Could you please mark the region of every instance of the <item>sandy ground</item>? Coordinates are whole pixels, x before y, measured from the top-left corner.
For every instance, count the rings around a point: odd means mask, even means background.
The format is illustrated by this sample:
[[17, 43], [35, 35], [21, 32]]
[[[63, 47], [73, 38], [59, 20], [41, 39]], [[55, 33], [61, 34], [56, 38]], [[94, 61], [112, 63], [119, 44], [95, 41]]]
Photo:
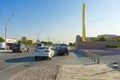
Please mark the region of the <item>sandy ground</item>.
[[60, 76], [61, 74], [61, 79], [59, 80], [120, 80], [120, 72], [116, 71], [109, 67], [103, 64], [96, 64], [94, 65], [83, 66], [81, 65], [63, 65], [61, 71], [62, 69]]

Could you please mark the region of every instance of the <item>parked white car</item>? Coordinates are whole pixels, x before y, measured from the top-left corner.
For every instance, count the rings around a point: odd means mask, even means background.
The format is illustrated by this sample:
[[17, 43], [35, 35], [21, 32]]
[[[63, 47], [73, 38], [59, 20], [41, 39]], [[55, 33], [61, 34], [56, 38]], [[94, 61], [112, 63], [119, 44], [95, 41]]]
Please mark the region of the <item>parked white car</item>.
[[38, 58], [48, 57], [46, 58], [51, 59], [54, 55], [54, 50], [51, 50], [53, 49], [49, 46], [41, 46], [36, 49], [34, 54], [35, 60], [38, 60]]

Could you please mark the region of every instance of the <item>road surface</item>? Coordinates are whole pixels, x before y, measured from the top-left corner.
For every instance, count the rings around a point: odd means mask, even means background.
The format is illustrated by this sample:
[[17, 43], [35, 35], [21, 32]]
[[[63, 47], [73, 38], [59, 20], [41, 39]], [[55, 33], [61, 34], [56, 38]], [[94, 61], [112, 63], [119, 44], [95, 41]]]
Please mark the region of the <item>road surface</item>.
[[[70, 49], [69, 54], [68, 56], [56, 56], [50, 60], [41, 60], [35, 61], [34, 56], [34, 51], [27, 52], [23, 53], [14, 53], [10, 52], [8, 53], [3, 52], [5, 53], [0, 53], [0, 80], [7, 80], [12, 77], [16, 74], [22, 71], [31, 67], [38, 66], [54, 65], [89, 65], [96, 64], [96, 63], [92, 61], [87, 57], [86, 56], [83, 52], [80, 52], [76, 50], [71, 50]], [[111, 62], [110, 60], [114, 59], [114, 58], [118, 56], [115, 55], [105, 55], [107, 56], [102, 56], [103, 59], [102, 62], [107, 63], [107, 64]]]

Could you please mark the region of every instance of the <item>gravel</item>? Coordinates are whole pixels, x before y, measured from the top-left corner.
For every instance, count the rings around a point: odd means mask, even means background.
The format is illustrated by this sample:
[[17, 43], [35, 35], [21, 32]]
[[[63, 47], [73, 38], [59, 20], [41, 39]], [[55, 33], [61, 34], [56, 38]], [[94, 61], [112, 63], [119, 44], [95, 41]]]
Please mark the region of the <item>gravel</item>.
[[10, 79], [8, 80], [56, 80], [56, 77], [60, 66], [59, 65], [55, 65], [49, 66], [45, 65], [47, 66], [32, 67], [29, 68], [23, 71], [22, 71], [14, 76]]

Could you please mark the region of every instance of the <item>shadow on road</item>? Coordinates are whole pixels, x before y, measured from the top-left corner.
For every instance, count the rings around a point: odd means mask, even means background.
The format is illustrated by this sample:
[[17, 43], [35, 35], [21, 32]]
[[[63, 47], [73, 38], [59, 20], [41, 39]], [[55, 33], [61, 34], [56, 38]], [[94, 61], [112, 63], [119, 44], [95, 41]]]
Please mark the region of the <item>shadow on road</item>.
[[85, 53], [84, 52], [80, 52], [76, 50], [72, 50], [68, 51], [71, 52], [76, 53], [74, 54], [78, 57], [87, 57]]
[[5, 62], [13, 63], [17, 63], [16, 62], [18, 63], [23, 62], [35, 62], [35, 60], [33, 56], [30, 56], [26, 57], [14, 58], [5, 60]]
[[113, 53], [109, 52], [111, 53], [101, 53], [98, 55], [103, 56], [109, 56], [120, 55], [120, 51], [119, 53], [117, 52], [111, 52]]
[[86, 66], [87, 65], [93, 65], [98, 63], [91, 60], [87, 57], [86, 53], [81, 51], [75, 50], [74, 50], [69, 51], [73, 53], [79, 58], [77, 59], [81, 62], [79, 63], [82, 64]]
[[104, 74], [107, 73], [115, 71], [116, 70], [108, 70], [110, 71], [105, 71], [93, 74], [91, 76]]
[[14, 52], [1, 52], [0, 53], [1, 54], [9, 54], [10, 53], [10, 54]]

